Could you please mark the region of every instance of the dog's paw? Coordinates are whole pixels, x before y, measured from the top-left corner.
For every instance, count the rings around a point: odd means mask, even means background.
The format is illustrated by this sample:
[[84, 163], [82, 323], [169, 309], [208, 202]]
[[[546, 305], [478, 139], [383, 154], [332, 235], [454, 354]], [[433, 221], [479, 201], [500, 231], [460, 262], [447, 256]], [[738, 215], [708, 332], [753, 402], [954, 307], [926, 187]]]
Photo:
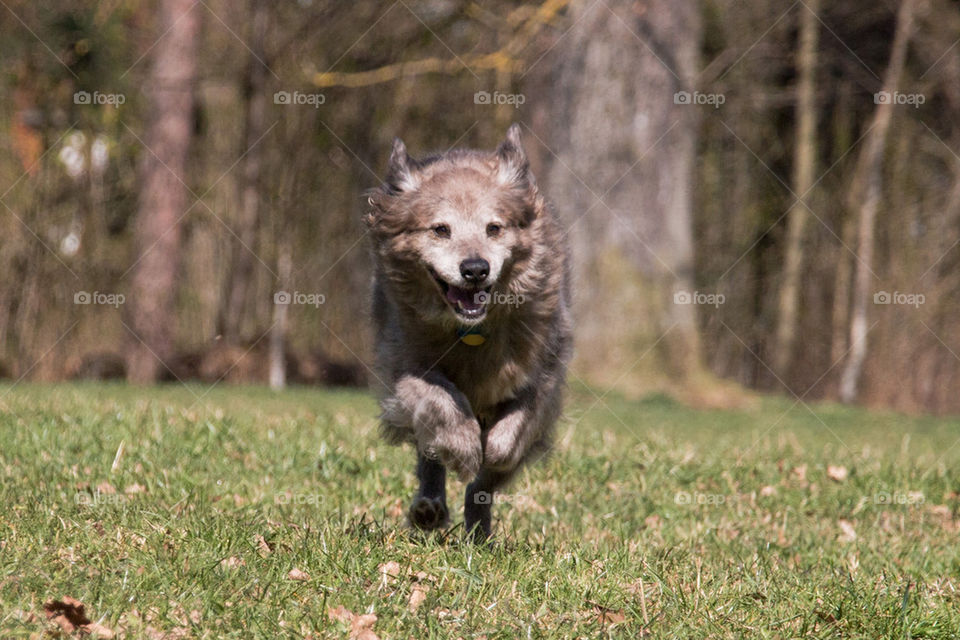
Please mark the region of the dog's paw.
[[413, 500], [408, 515], [410, 524], [415, 527], [422, 530], [432, 530], [444, 527], [449, 521], [449, 512], [443, 499], [417, 495]]
[[458, 427], [449, 427], [441, 429], [431, 440], [422, 446], [422, 450], [427, 457], [438, 460], [446, 467], [456, 473], [462, 481], [467, 481], [475, 477], [479, 470], [483, 459], [483, 451], [480, 435], [479, 425], [476, 420], [471, 420]]

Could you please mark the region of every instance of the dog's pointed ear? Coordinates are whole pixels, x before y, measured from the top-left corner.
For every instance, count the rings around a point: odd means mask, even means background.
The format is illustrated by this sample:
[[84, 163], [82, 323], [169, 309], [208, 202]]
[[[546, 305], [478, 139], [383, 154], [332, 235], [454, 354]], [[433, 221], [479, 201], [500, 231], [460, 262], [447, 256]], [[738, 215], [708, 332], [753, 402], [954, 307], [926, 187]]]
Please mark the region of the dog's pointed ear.
[[416, 161], [408, 155], [404, 142], [399, 138], [394, 138], [391, 153], [389, 159], [386, 179], [389, 186], [399, 191], [414, 191], [419, 185], [419, 180], [416, 173]]
[[499, 165], [498, 172], [498, 181], [503, 185], [526, 182], [528, 175], [529, 163], [521, 142], [521, 131], [519, 123], [514, 123], [508, 129], [505, 138], [496, 149], [496, 153]]

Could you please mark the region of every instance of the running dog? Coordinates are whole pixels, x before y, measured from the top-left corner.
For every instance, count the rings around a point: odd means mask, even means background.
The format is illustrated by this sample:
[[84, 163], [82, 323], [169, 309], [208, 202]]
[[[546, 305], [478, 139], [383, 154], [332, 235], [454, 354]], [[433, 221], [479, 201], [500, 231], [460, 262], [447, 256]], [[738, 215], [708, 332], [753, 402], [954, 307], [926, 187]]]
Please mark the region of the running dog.
[[513, 124], [495, 151], [455, 150], [417, 160], [409, 156], [402, 140], [394, 140], [384, 185], [369, 193], [366, 221], [371, 234], [374, 261], [373, 312], [376, 335], [377, 374], [384, 387], [381, 403], [382, 434], [392, 443], [412, 442], [416, 447], [419, 488], [408, 513], [412, 526], [426, 530], [444, 527], [449, 521], [445, 484], [447, 468], [469, 482], [465, 494], [464, 527], [479, 541], [490, 537], [493, 495], [526, 463], [548, 450], [554, 426], [561, 414], [567, 364], [572, 352], [569, 252], [557, 218], [536, 184], [520, 139], [520, 126]]

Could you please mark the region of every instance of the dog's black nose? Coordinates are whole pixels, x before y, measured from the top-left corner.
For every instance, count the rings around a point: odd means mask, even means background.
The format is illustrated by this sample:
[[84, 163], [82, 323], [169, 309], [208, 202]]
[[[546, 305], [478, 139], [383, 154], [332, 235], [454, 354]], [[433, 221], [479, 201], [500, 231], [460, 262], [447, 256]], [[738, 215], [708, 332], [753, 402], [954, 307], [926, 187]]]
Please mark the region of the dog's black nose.
[[479, 283], [484, 281], [489, 274], [489, 263], [485, 260], [481, 258], [470, 258], [460, 263], [460, 271], [462, 276], [467, 282], [474, 283]]

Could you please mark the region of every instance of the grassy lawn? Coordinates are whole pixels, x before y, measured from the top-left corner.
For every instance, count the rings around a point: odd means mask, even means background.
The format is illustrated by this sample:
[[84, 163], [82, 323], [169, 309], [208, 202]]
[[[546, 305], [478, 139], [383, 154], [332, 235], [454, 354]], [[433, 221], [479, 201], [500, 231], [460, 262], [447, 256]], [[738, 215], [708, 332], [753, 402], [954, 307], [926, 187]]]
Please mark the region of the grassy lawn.
[[[958, 476], [960, 421], [874, 413], [829, 405], [797, 406], [785, 398], [764, 398], [754, 410], [697, 412], [659, 396], [635, 403], [574, 386], [553, 457], [523, 473], [495, 510], [496, 546], [480, 548], [460, 541], [461, 506], [454, 506], [454, 526], [446, 535], [418, 536], [404, 526], [406, 504], [414, 489], [411, 450], [387, 447], [377, 439], [374, 402], [365, 393], [294, 390], [280, 394], [257, 388], [170, 387], [151, 390], [101, 385], [28, 386], [0, 387], [0, 637], [39, 637], [57, 627], [46, 618], [43, 604], [68, 597], [81, 601], [90, 621], [129, 638], [375, 638], [661, 637], [670, 638], [954, 638], [960, 634], [960, 564]], [[451, 479], [450, 494], [458, 504], [464, 487]]]

